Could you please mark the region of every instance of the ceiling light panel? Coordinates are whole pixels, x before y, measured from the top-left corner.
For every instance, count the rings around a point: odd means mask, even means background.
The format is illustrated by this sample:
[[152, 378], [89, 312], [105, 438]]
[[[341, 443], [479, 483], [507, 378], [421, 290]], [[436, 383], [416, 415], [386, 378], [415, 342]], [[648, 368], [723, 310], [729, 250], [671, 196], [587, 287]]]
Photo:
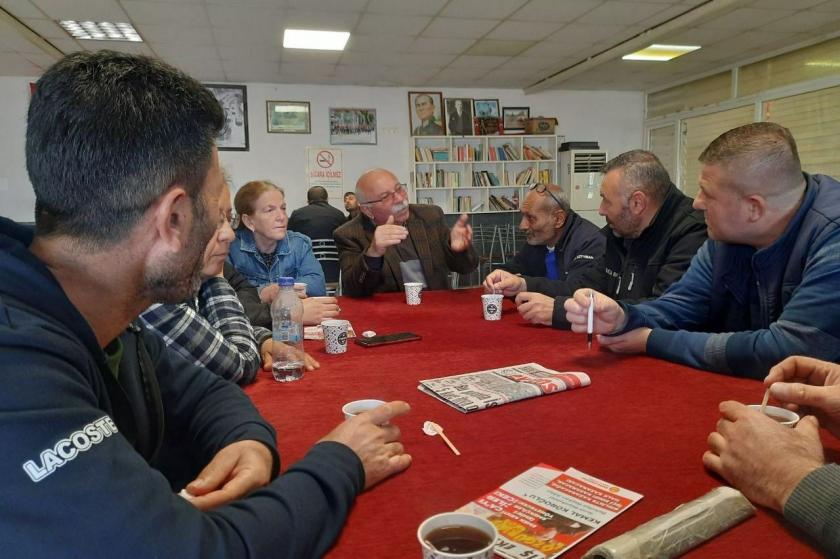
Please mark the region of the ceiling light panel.
[[289, 29], [284, 29], [283, 48], [296, 49], [324, 50], [343, 51], [350, 36], [349, 32], [322, 31], [314, 30]]
[[122, 22], [113, 23], [109, 22], [79, 21], [71, 20], [64, 20], [58, 22], [73, 38], [87, 40], [116, 41], [143, 42], [143, 40], [131, 24]]
[[702, 48], [699, 46], [673, 45], [654, 44], [653, 45], [622, 57], [623, 60], [660, 61], [659, 62], [667, 61]]

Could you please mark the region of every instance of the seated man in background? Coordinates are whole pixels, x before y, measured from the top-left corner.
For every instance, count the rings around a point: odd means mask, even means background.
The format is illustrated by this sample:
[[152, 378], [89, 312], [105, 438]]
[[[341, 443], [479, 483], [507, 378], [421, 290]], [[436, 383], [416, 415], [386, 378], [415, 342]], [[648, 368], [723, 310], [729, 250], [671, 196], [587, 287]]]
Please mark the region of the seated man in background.
[[[834, 361], [840, 358], [840, 298], [836, 293], [840, 280], [840, 183], [828, 176], [803, 174], [794, 138], [787, 129], [771, 122], [758, 122], [733, 129], [716, 138], [700, 155], [702, 166], [695, 208], [705, 210], [710, 240], [701, 247], [684, 276], [657, 299], [639, 304], [620, 303], [601, 293], [595, 296], [595, 332], [604, 346], [622, 353], [646, 352], [651, 355], [698, 368], [761, 379], [774, 364], [791, 355], [800, 354]], [[576, 332], [585, 331], [590, 289], [580, 289], [566, 303], [567, 316]]]
[[[358, 493], [410, 465], [393, 418], [409, 411], [405, 402], [392, 402], [343, 422], [281, 476], [274, 431], [238, 387], [180, 357], [134, 320], [153, 303], [178, 303], [196, 294], [206, 246], [222, 220], [219, 201], [224, 184], [214, 143], [225, 117], [214, 96], [198, 82], [156, 59], [106, 51], [73, 53], [50, 67], [39, 80], [29, 106], [26, 145], [26, 165], [35, 193], [35, 231], [0, 218], [0, 372], [6, 389], [0, 396], [0, 444], [5, 458], [0, 464], [0, 548], [4, 557], [157, 557], [202, 558], [256, 557], [310, 558], [324, 555], [338, 535]], [[186, 483], [189, 501], [176, 494]]]
[[692, 209], [692, 199], [682, 194], [671, 181], [667, 171], [654, 154], [643, 150], [633, 150], [619, 155], [605, 164], [600, 193], [602, 199], [598, 213], [606, 218], [607, 226], [602, 229], [606, 239], [606, 248], [597, 261], [572, 277], [558, 281], [540, 277], [519, 278], [499, 272], [492, 273], [485, 282], [485, 288], [517, 297], [518, 310], [523, 317], [533, 323], [563, 328], [570, 327], [565, 318], [564, 302], [578, 288], [589, 287], [623, 301], [635, 302], [658, 297], [687, 270], [692, 258], [707, 237], [706, 226], [701, 211]]
[[[564, 281], [573, 284], [579, 283], [578, 276], [604, 254], [605, 237], [597, 226], [580, 216], [571, 209], [567, 198], [559, 186], [539, 183], [531, 187], [522, 204], [520, 229], [526, 233], [526, 242], [511, 261], [497, 268], [523, 277], [523, 283], [530, 277]], [[492, 273], [486, 278], [490, 283], [494, 277]]]
[[[226, 179], [220, 199], [221, 222], [208, 243], [203, 255], [202, 281], [198, 294], [189, 301], [177, 304], [154, 304], [141, 314], [140, 318], [147, 328], [159, 334], [167, 345], [186, 359], [228, 380], [241, 385], [253, 382], [261, 366], [270, 369], [272, 343], [272, 330], [261, 327], [252, 327], [235, 292], [223, 275], [223, 269], [234, 233], [230, 225], [232, 219], [229, 187]], [[306, 353], [303, 359], [307, 370], [313, 370], [320, 365]]]
[[[285, 195], [283, 189], [266, 180], [248, 182], [237, 191], [234, 200], [238, 221], [236, 229], [236, 238], [231, 245], [228, 261], [260, 291], [270, 285], [276, 285], [281, 277], [294, 277], [296, 282], [307, 283], [307, 293], [314, 296], [325, 295], [326, 291], [324, 274], [320, 264], [314, 256], [310, 239], [302, 234], [287, 230], [287, 221]], [[265, 301], [272, 297], [263, 297]]]
[[366, 296], [376, 292], [402, 290], [404, 282], [422, 282], [428, 289], [448, 289], [448, 270], [466, 274], [476, 268], [478, 259], [472, 245], [472, 230], [464, 213], [450, 230], [444, 221], [442, 210], [437, 206], [409, 204], [407, 191], [394, 174], [384, 169], [373, 169], [364, 173], [357, 181], [356, 194], [360, 204], [361, 214], [336, 230], [334, 234], [339, 253], [344, 294], [354, 296]]
[[774, 398], [786, 406], [796, 407], [802, 418], [794, 429], [782, 425], [757, 411], [733, 401], [722, 402], [720, 408], [722, 417], [717, 424], [717, 430], [708, 436], [709, 450], [703, 456], [704, 465], [724, 478], [754, 503], [774, 510], [815, 539], [825, 553], [832, 557], [840, 557], [840, 464], [826, 463], [819, 431], [820, 424], [836, 437], [840, 437], [840, 365], [805, 357], [796, 356], [788, 358], [772, 368], [764, 383]]

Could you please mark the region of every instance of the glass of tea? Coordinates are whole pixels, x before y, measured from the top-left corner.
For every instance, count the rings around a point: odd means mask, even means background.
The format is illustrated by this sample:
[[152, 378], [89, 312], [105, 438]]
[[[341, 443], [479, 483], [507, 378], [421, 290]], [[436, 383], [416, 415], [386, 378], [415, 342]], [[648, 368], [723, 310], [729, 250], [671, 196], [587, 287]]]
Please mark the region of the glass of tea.
[[497, 537], [497, 532], [495, 526], [487, 520], [478, 516], [466, 513], [450, 512], [435, 515], [426, 519], [419, 527], [417, 534], [423, 553], [424, 559], [492, 559], [494, 555], [494, 547]]

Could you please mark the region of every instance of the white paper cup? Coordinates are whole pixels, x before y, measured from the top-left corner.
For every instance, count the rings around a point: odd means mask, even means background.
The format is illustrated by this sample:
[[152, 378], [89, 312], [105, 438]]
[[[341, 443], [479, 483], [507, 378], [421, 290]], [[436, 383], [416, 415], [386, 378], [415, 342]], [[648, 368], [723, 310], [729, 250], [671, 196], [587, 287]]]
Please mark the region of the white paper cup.
[[[426, 519], [418, 528], [417, 536], [423, 552], [424, 559], [492, 559], [494, 555], [494, 548], [498, 535], [495, 526], [487, 520], [478, 516], [466, 513], [453, 512], [435, 515]], [[465, 526], [477, 529], [485, 534], [489, 543], [480, 550], [468, 553], [453, 553], [439, 550], [430, 545], [429, 536], [439, 528]]]
[[481, 296], [482, 298], [483, 312], [485, 320], [500, 320], [502, 315], [502, 310], [503, 294], [485, 294]]
[[330, 319], [320, 322], [323, 330], [326, 352], [330, 354], [339, 354], [347, 352], [347, 345], [349, 321], [345, 320]]
[[[800, 420], [800, 416], [796, 413], [787, 409], [775, 406], [767, 405], [765, 408], [764, 414], [779, 422], [781, 425], [792, 428]], [[761, 405], [759, 404], [755, 404], [747, 406], [760, 412]]]
[[342, 408], [345, 419], [349, 419], [364, 411], [368, 411], [387, 403], [377, 399], [366, 399], [364, 400], [358, 400], [346, 403]]
[[292, 285], [294, 290], [299, 296], [306, 297], [307, 293], [307, 284], [304, 282], [297, 282]]
[[424, 285], [420, 282], [409, 282], [404, 284], [406, 299], [406, 303], [409, 305], [421, 305], [421, 292]]

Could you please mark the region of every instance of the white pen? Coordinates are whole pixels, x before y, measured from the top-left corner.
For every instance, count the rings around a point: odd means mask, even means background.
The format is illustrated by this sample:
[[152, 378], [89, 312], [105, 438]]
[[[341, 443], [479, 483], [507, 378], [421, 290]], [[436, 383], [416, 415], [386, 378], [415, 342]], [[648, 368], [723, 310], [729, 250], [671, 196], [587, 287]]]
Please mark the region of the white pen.
[[589, 306], [587, 316], [587, 349], [591, 351], [592, 340], [593, 336], [594, 316], [594, 310], [595, 304], [594, 295], [592, 289], [589, 292]]

